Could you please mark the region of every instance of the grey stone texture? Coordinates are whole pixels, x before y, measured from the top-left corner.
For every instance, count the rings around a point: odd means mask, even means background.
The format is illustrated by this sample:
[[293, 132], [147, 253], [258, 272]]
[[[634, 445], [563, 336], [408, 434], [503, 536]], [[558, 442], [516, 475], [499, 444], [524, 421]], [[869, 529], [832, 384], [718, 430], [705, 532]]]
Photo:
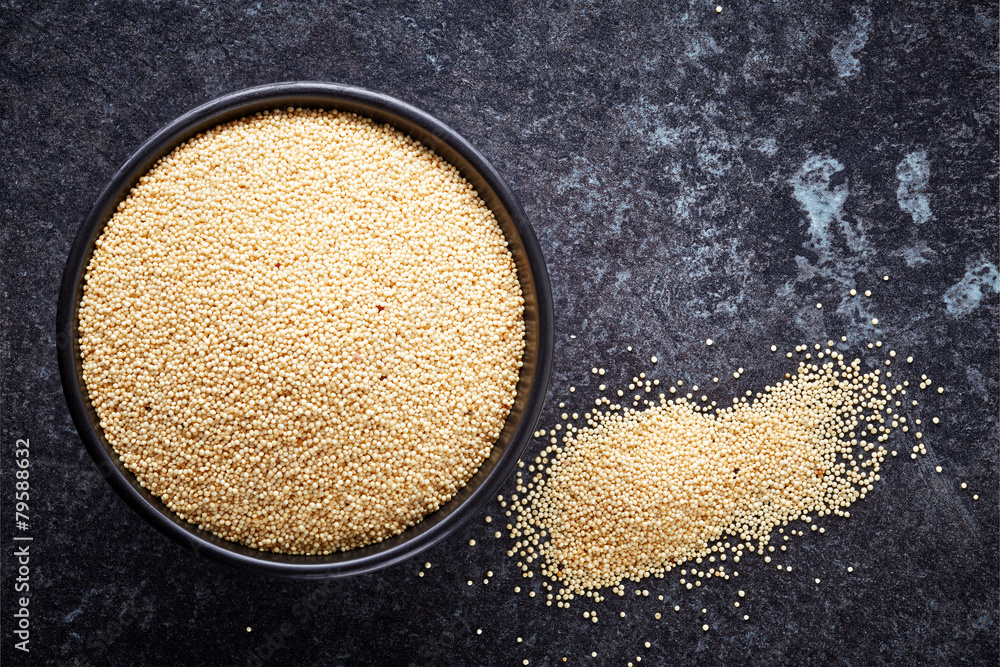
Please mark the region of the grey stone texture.
[[[689, 2], [120, 2], [0, 2], [0, 193], [3, 295], [0, 651], [5, 665], [522, 665], [787, 665], [997, 665], [998, 661], [998, 168], [997, 3], [965, 1], [908, 3], [794, 2]], [[437, 115], [480, 149], [511, 185], [535, 227], [551, 273], [556, 312], [555, 370], [541, 426], [593, 404], [599, 365], [614, 388], [641, 371], [703, 387], [720, 404], [781, 379], [797, 363], [768, 350], [849, 337], [842, 348], [870, 363], [882, 363], [864, 344], [877, 339], [915, 361], [897, 372], [911, 380], [926, 372], [946, 393], [918, 393], [928, 455], [912, 462], [906, 436], [890, 444], [902, 454], [885, 465], [882, 482], [843, 519], [821, 519], [826, 532], [793, 539], [778, 561], [794, 569], [781, 573], [758, 557], [744, 557], [737, 578], [685, 591], [673, 577], [648, 580], [599, 605], [599, 624], [582, 618], [583, 601], [564, 611], [525, 594], [542, 581], [522, 579], [494, 531], [506, 522], [498, 501], [449, 539], [412, 561], [375, 574], [319, 583], [260, 579], [203, 560], [154, 532], [112, 492], [86, 454], [67, 413], [55, 362], [54, 321], [57, 286], [76, 228], [106, 182], [139, 144], [174, 117], [225, 92], [282, 80], [324, 80], [362, 85], [400, 98]], [[13, 649], [13, 447], [17, 438], [30, 438], [32, 451], [31, 653]], [[873, 290], [872, 298], [849, 297], [850, 288]]]

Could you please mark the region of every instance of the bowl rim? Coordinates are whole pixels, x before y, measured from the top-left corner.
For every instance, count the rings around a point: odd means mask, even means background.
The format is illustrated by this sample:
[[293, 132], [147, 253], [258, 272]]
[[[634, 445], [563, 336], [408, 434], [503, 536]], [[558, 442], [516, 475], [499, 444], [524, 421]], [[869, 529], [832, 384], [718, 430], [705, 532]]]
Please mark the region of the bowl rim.
[[[354, 85], [313, 81], [293, 81], [261, 85], [232, 92], [197, 106], [166, 124], [140, 145], [110, 179], [80, 225], [66, 261], [57, 301], [56, 346], [61, 381], [71, 416], [84, 445], [103, 476], [127, 505], [163, 534], [200, 555], [247, 572], [287, 578], [320, 578], [356, 575], [388, 567], [429, 548], [467, 522], [495, 494], [510, 475], [532, 435], [548, 389], [553, 356], [554, 320], [551, 288], [543, 254], [528, 219], [507, 183], [481, 153], [450, 127], [428, 113], [391, 96]], [[138, 486], [138, 481], [108, 449], [94, 422], [95, 415], [80, 374], [77, 317], [84, 275], [96, 241], [119, 202], [158, 159], [189, 138], [219, 124], [263, 110], [290, 106], [351, 110], [366, 116], [365, 109], [384, 118], [375, 118], [379, 123], [397, 120], [427, 134], [417, 139], [455, 152], [485, 181], [513, 223], [524, 249], [537, 302], [538, 351], [525, 405], [509, 442], [492, 469], [470, 495], [430, 527], [382, 549], [376, 544], [327, 556], [340, 558], [330, 562], [314, 562], [325, 557], [293, 556], [255, 550], [241, 544], [225, 541], [175, 516], [160, 500]], [[422, 520], [399, 535], [403, 536], [423, 524]], [[339, 556], [354, 552], [360, 554], [354, 558]], [[459, 498], [460, 490], [448, 503]]]

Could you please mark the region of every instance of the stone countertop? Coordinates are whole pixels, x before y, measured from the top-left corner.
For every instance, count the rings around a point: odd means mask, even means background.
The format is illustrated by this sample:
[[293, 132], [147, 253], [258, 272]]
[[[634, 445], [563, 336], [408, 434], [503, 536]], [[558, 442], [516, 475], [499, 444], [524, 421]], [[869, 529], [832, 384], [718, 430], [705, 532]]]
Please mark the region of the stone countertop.
[[[551, 2], [427, 3], [159, 2], [14, 2], [0, 10], [3, 247], [2, 564], [0, 648], [5, 665], [483, 665], [832, 664], [998, 664], [998, 217], [998, 26], [996, 2], [894, 3], [730, 2], [622, 3]], [[940, 416], [940, 426], [924, 428], [928, 457], [889, 459], [881, 483], [843, 519], [822, 519], [827, 532], [793, 540], [781, 560], [794, 570], [781, 573], [755, 556], [743, 559], [738, 580], [717, 580], [688, 592], [672, 578], [643, 582], [652, 595], [603, 602], [599, 624], [513, 590], [541, 584], [521, 578], [484, 516], [503, 517], [497, 501], [452, 537], [412, 561], [374, 574], [320, 583], [260, 579], [200, 559], [152, 530], [111, 491], [84, 450], [65, 407], [54, 356], [55, 299], [64, 262], [80, 221], [114, 171], [155, 130], [197, 104], [242, 87], [283, 80], [328, 80], [361, 85], [401, 98], [441, 118], [477, 146], [508, 180], [533, 223], [550, 269], [556, 309], [555, 372], [541, 425], [556, 421], [559, 401], [581, 409], [594, 399], [593, 366], [606, 367], [612, 387], [656, 364], [657, 377], [706, 385], [720, 402], [781, 378], [795, 363], [768, 350], [846, 337], [859, 356], [875, 361], [863, 344], [876, 338], [916, 359], [911, 372], [928, 374], [947, 391], [926, 397], [915, 416]], [[31, 653], [14, 649], [13, 452], [17, 438], [31, 439]], [[851, 287], [873, 290], [871, 299], [848, 296]]]

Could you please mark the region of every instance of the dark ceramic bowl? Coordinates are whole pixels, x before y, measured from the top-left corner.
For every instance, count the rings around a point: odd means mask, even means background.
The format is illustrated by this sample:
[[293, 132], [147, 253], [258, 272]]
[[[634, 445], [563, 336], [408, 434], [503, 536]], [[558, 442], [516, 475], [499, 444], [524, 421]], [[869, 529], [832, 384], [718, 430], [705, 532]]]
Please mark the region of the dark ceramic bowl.
[[[226, 95], [182, 115], [148, 139], [114, 175], [81, 225], [68, 258], [59, 295], [57, 318], [57, 351], [61, 377], [68, 406], [83, 443], [112, 487], [128, 504], [159, 531], [197, 553], [245, 570], [268, 575], [307, 578], [351, 575], [386, 567], [419, 553], [457, 529], [494, 496], [513, 469], [532, 434], [542, 406], [551, 370], [553, 342], [553, 305], [544, 259], [531, 227], [509, 187], [484, 157], [457, 133], [427, 113], [394, 98], [357, 87], [317, 82], [288, 82], [257, 87]], [[222, 123], [263, 110], [289, 106], [333, 109], [354, 112], [391, 125], [423, 143], [453, 165], [472, 184], [497, 218], [515, 261], [525, 304], [526, 343], [515, 402], [490, 456], [472, 478], [447, 504], [395, 537], [373, 545], [325, 556], [296, 556], [264, 552], [221, 539], [177, 517], [161, 501], [142, 488], [105, 439], [83, 381], [78, 330], [78, 307], [82, 297], [83, 277], [97, 240], [115, 209], [141, 177], [161, 157], [192, 136]]]

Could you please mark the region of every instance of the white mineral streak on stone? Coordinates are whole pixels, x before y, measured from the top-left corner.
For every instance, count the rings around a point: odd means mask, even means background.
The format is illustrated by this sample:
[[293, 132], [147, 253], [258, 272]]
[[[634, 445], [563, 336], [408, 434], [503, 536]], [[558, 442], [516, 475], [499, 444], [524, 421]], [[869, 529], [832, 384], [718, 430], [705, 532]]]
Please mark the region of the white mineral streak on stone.
[[934, 218], [930, 208], [927, 195], [925, 191], [929, 183], [930, 167], [927, 151], [921, 150], [908, 153], [896, 167], [896, 176], [899, 182], [896, 193], [899, 206], [901, 210], [911, 215], [914, 224], [922, 224]]
[[844, 204], [849, 194], [847, 182], [831, 187], [831, 180], [834, 175], [844, 169], [844, 165], [834, 158], [820, 155], [815, 155], [808, 158], [802, 166], [789, 181], [796, 199], [807, 213], [809, 224], [808, 231], [811, 245], [820, 256], [821, 263], [829, 258], [832, 242], [832, 223], [842, 221]]
[[921, 240], [911, 246], [902, 248], [899, 253], [903, 258], [907, 266], [912, 268], [927, 264], [936, 256], [936, 252], [924, 241]]
[[830, 55], [839, 76], [843, 78], [851, 77], [860, 71], [861, 65], [856, 53], [864, 48], [868, 39], [871, 22], [871, 10], [867, 6], [853, 10], [855, 21], [838, 39], [831, 50]]
[[943, 300], [949, 313], [955, 317], [961, 317], [970, 313], [978, 307], [984, 295], [984, 289], [1000, 293], [1000, 273], [997, 266], [987, 260], [983, 255], [976, 260], [968, 263], [966, 272], [962, 279], [944, 293]]
[[772, 137], [767, 137], [765, 138], [757, 138], [750, 142], [750, 147], [760, 152], [769, 157], [774, 157], [778, 152], [778, 147], [776, 139]]

